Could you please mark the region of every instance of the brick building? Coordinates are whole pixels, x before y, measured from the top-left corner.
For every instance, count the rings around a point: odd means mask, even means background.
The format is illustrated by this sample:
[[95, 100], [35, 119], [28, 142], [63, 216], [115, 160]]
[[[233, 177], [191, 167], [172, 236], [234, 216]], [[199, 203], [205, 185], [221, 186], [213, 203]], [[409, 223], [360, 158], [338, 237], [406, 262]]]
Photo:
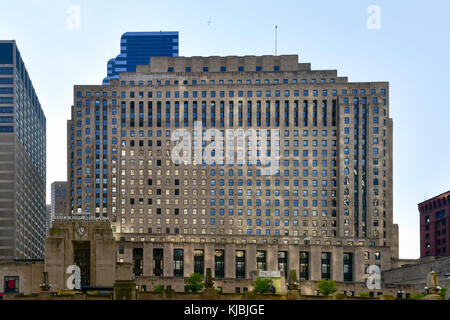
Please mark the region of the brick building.
[[419, 204], [418, 207], [420, 214], [420, 247], [421, 257], [434, 256], [449, 256], [450, 242], [450, 191], [449, 191], [438, 196], [434, 197]]

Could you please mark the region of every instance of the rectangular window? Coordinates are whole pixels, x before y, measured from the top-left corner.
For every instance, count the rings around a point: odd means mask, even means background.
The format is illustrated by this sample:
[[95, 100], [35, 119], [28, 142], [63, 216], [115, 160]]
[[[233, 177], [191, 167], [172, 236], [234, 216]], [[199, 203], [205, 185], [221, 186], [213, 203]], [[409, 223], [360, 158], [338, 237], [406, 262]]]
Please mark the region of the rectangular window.
[[329, 280], [331, 277], [331, 264], [330, 266], [331, 260], [331, 253], [327, 252], [322, 252], [321, 257], [321, 278], [327, 280]]
[[241, 250], [237, 250], [239, 251], [236, 251], [236, 278], [242, 279], [245, 278], [245, 251]]
[[305, 127], [308, 126], [308, 101], [305, 100], [303, 104], [303, 124]]
[[133, 248], [133, 274], [137, 277], [142, 276], [143, 274], [143, 249], [141, 248]]
[[309, 280], [309, 252], [300, 252], [300, 280]]
[[13, 78], [0, 78], [0, 84], [13, 84]]
[[215, 253], [215, 278], [224, 278], [225, 276], [225, 251], [223, 250], [216, 250]]
[[0, 123], [13, 123], [14, 118], [11, 116], [12, 117], [8, 117], [0, 116]]
[[[0, 97], [0, 104], [11, 104], [15, 103], [13, 101], [13, 97]], [[1, 77], [0, 79], [0, 85], [1, 83]]]
[[184, 253], [182, 249], [174, 249], [173, 254], [173, 271], [174, 277], [176, 277], [180, 278], [184, 277]]
[[4, 293], [7, 294], [19, 294], [19, 277], [17, 276], [5, 276], [4, 279]]
[[0, 70], [0, 75], [12, 75], [13, 73], [13, 68], [11, 67], [1, 67]]
[[158, 277], [162, 277], [163, 275], [163, 249], [154, 249], [153, 252], [153, 271], [155, 276]]
[[353, 254], [351, 253], [344, 253], [343, 262], [344, 266], [343, 270], [344, 274], [344, 281], [349, 282], [353, 282]]
[[266, 251], [257, 251], [257, 270], [260, 271], [267, 271], [267, 256]]
[[194, 250], [194, 273], [204, 274], [204, 250]]
[[0, 107], [0, 113], [12, 113], [14, 112], [13, 107]]
[[8, 87], [2, 87], [4, 88], [0, 88], [0, 94], [13, 94], [13, 88], [11, 87], [12, 88]]
[[280, 272], [284, 272], [285, 277], [287, 278], [288, 274], [288, 256], [287, 252], [283, 251], [279, 251], [281, 252], [278, 252], [278, 269]]

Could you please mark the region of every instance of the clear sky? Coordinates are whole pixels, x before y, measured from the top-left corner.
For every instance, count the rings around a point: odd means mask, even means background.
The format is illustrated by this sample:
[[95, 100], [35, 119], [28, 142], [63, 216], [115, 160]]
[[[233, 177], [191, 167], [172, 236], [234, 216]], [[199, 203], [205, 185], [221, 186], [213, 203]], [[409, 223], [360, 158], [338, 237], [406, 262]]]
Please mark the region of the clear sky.
[[[417, 204], [423, 200], [450, 190], [450, 100], [447, 96], [450, 71], [449, 57], [450, 45], [450, 0], [409, 1], [395, 0], [320, 0], [316, 1], [290, 0], [229, 0], [225, 1], [207, 0], [163, 0], [82, 0], [0, 0], [0, 39], [16, 40], [47, 118], [47, 198], [50, 202], [49, 186], [53, 181], [66, 180], [66, 120], [70, 118], [70, 108], [73, 103], [73, 84], [99, 84], [106, 75], [106, 61], [119, 54], [120, 36], [126, 31], [180, 31], [180, 56], [241, 55], [255, 55], [274, 54], [274, 26], [278, 26], [278, 54], [299, 54], [301, 62], [312, 62], [312, 69], [337, 69], [340, 76], [348, 76], [350, 81], [390, 81], [390, 114], [394, 121], [394, 222], [400, 224], [400, 258], [419, 258], [419, 219]], [[366, 10], [375, 4], [380, 11]], [[75, 15], [78, 10], [80, 14], [79, 25]]]

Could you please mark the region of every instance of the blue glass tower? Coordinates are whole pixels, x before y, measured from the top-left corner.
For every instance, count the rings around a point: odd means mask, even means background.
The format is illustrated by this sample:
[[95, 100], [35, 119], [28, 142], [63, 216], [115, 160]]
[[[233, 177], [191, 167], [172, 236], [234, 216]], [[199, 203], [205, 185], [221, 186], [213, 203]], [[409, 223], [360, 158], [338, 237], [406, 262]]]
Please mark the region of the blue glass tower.
[[149, 65], [150, 58], [156, 56], [161, 56], [174, 57], [178, 56], [179, 48], [179, 37], [178, 32], [164, 32], [128, 32], [122, 35], [121, 40], [121, 53], [115, 58], [109, 60], [107, 67], [107, 76], [103, 81], [103, 85], [108, 85], [111, 79], [119, 79], [119, 72], [136, 72], [136, 65]]

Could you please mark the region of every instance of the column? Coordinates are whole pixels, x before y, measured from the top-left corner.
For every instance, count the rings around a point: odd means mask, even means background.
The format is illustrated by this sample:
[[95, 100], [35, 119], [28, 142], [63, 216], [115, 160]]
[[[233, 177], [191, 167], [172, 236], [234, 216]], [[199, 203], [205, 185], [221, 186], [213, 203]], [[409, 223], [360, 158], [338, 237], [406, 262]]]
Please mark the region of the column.
[[184, 261], [184, 277], [190, 277], [190, 275], [194, 273], [194, 247], [195, 249], [194, 244], [190, 243], [184, 245], [183, 251]]
[[151, 243], [147, 243], [147, 242], [143, 244], [143, 275], [146, 276], [153, 276], [153, 249], [153, 244]]
[[246, 278], [251, 280], [253, 276], [257, 274], [257, 263], [256, 254], [257, 256], [256, 244], [248, 244], [246, 247]]
[[236, 267], [235, 269], [236, 263], [236, 252], [236, 248], [235, 244], [226, 244], [225, 247], [225, 278], [233, 278], [233, 280], [236, 276]]
[[315, 281], [320, 281], [321, 279], [321, 247], [315, 246], [311, 246], [310, 257], [310, 280]]
[[275, 245], [271, 244], [267, 246], [267, 271], [278, 271], [278, 245]]
[[164, 252], [163, 253], [164, 260], [163, 263], [163, 276], [166, 277], [173, 277], [173, 250], [174, 248], [172, 243], [164, 243], [163, 248]]
[[290, 276], [291, 270], [296, 270], [296, 275], [298, 281], [299, 278], [299, 271], [300, 273], [299, 264], [299, 249], [298, 245], [289, 245], [288, 258], [288, 278], [287, 276], [288, 281], [290, 280]]

